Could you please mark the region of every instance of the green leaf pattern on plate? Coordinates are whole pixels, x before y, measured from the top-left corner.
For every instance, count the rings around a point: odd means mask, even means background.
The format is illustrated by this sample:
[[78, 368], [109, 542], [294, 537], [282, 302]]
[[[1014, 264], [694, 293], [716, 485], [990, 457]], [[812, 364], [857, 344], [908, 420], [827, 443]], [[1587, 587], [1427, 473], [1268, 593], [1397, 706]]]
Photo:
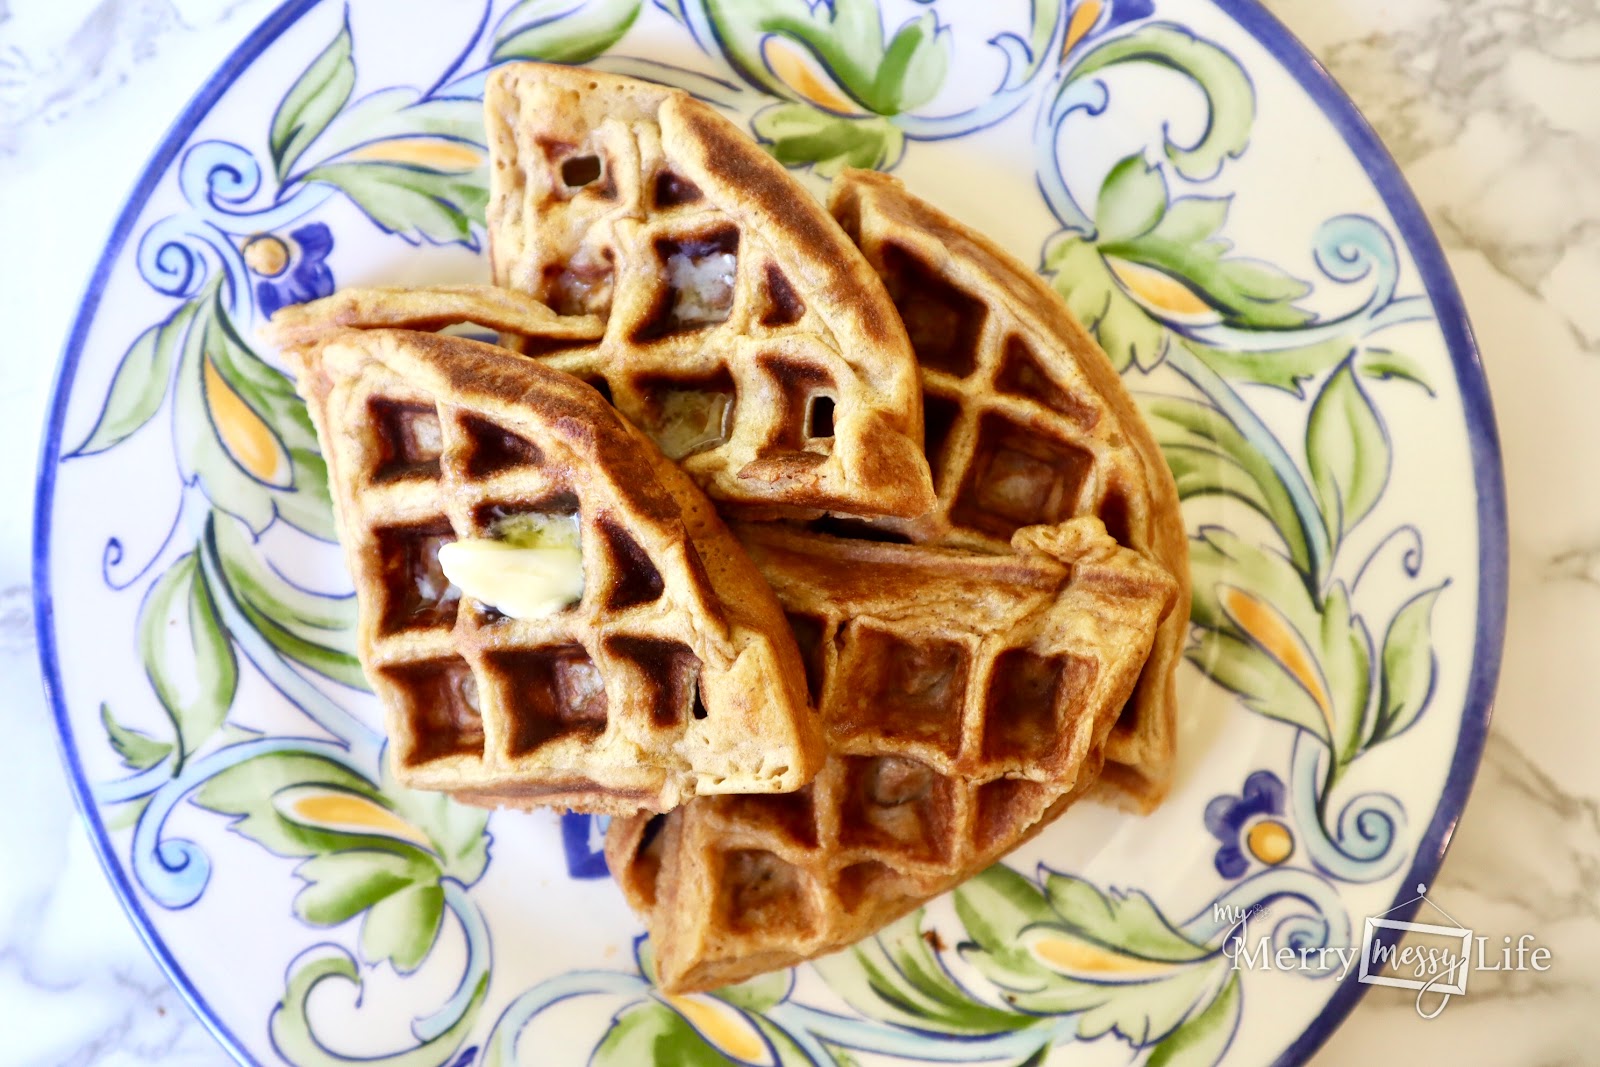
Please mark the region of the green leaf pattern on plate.
[[269, 133], [269, 145], [277, 176], [281, 182], [308, 146], [318, 138], [348, 101], [355, 83], [356, 71], [351, 56], [351, 32], [347, 21], [341, 30], [282, 99], [274, 116]]
[[102, 703], [100, 709], [102, 722], [111, 746], [121, 758], [123, 765], [132, 770], [146, 770], [160, 763], [172, 752], [174, 747], [172, 743], [157, 741], [142, 732], [121, 725], [113, 718], [109, 705]]
[[148, 678], [173, 726], [179, 766], [221, 727], [235, 695], [238, 682], [238, 659], [220, 624], [212, 594], [193, 553], [180, 557], [155, 583], [141, 608], [138, 631], [139, 646]]
[[643, 0], [597, 0], [585, 3], [574, 0], [522, 0], [505, 13], [496, 31], [491, 61], [499, 62], [522, 59], [571, 64], [585, 63], [608, 51], [618, 43], [637, 19]]

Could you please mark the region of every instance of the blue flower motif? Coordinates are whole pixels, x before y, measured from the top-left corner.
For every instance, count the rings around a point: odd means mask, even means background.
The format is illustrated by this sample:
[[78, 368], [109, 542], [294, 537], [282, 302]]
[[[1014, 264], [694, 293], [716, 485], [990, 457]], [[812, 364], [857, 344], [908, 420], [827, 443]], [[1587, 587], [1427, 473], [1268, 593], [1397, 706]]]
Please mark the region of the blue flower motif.
[[570, 878], [575, 879], [594, 879], [607, 877], [609, 873], [603, 850], [606, 822], [603, 818], [580, 813], [568, 812], [561, 815], [561, 828], [564, 851]]
[[286, 239], [273, 234], [257, 235], [244, 246], [243, 254], [247, 266], [259, 279], [256, 283], [257, 302], [262, 318], [268, 318], [282, 307], [314, 300], [332, 294], [335, 288], [334, 278], [326, 263], [334, 243], [330, 229], [324, 223], [312, 223], [290, 231]]
[[1283, 821], [1274, 817], [1284, 814], [1286, 790], [1280, 778], [1271, 771], [1255, 771], [1246, 778], [1240, 796], [1224, 795], [1215, 797], [1208, 803], [1204, 816], [1205, 827], [1221, 843], [1214, 859], [1216, 870], [1225, 878], [1233, 879], [1243, 875], [1253, 859], [1270, 866], [1282, 863], [1293, 852], [1293, 836]]
[[1154, 0], [1114, 0], [1110, 17], [1102, 29], [1103, 32], [1126, 23], [1146, 18], [1154, 13]]

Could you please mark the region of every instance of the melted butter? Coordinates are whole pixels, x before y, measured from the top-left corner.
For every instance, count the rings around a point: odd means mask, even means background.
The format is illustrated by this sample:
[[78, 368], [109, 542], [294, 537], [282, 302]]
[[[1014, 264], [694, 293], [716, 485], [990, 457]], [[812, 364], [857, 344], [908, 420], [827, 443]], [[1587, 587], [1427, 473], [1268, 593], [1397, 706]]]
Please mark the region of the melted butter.
[[519, 548], [568, 548], [578, 552], [581, 546], [579, 521], [576, 515], [528, 513], [511, 515], [497, 521], [489, 530], [492, 539]]
[[706, 393], [686, 391], [670, 391], [663, 397], [661, 421], [652, 434], [663, 454], [672, 459], [680, 459], [710, 446], [720, 444], [727, 439], [729, 416], [731, 409], [730, 397], [723, 393]]
[[490, 531], [494, 536], [488, 539], [462, 539], [441, 546], [438, 553], [439, 564], [448, 580], [466, 595], [515, 619], [545, 618], [581, 599], [585, 585], [577, 516], [520, 515], [503, 520]]

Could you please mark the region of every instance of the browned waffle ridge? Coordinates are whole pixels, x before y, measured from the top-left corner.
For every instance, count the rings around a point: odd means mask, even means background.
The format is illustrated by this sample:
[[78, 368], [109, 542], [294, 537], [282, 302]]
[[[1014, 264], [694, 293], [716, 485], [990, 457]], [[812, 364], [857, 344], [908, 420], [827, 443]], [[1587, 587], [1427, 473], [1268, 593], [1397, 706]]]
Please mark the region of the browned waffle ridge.
[[1179, 581], [1179, 595], [1160, 628], [1140, 682], [1107, 742], [1103, 797], [1148, 811], [1169, 789], [1175, 749], [1175, 674], [1187, 636], [1189, 591], [1187, 544], [1175, 482], [1145, 421], [1104, 353], [1045, 281], [995, 243], [911, 194], [894, 178], [876, 172], [846, 171], [834, 182], [830, 208], [882, 277], [908, 329], [919, 364], [924, 397], [926, 449], [939, 501], [932, 515], [913, 521], [882, 523], [923, 542], [1005, 552], [1015, 529], [1087, 515], [1098, 516], [1119, 543], [1145, 553]]
[[836, 538], [768, 525], [741, 525], [735, 530], [775, 590], [796, 631], [830, 754], [813, 784], [791, 795], [700, 798], [657, 820], [644, 815], [612, 822], [605, 853], [612, 872], [651, 932], [660, 984], [671, 993], [714, 988], [842, 948], [962, 882], [1032, 835], [1099, 773], [1103, 745], [1147, 655], [1156, 622], [1170, 606], [1176, 585], [1157, 565], [1110, 540], [1097, 518], [1020, 531], [1011, 556]]
[[741, 130], [681, 90], [580, 69], [513, 63], [489, 75], [484, 107], [492, 159], [488, 228], [493, 280], [498, 285], [531, 294], [560, 313], [595, 317], [606, 324], [599, 343], [554, 354], [547, 343], [526, 350], [604, 388], [624, 416], [655, 438], [714, 499], [750, 515], [838, 514], [913, 517], [933, 507], [933, 493], [921, 447], [921, 400], [909, 342], [880, 281], [821, 205]]
[[528, 295], [490, 285], [470, 284], [415, 287], [348, 287], [309, 303], [286, 306], [273, 315], [267, 331], [271, 342], [279, 348], [300, 348], [316, 344], [337, 329], [398, 328], [430, 332], [468, 323], [486, 327], [516, 339], [518, 348], [538, 347], [554, 349], [595, 342], [604, 334], [604, 324], [596, 316], [562, 316]]
[[[821, 764], [820, 738], [792, 637], [769, 589], [700, 491], [586, 384], [494, 346], [426, 332], [337, 330], [287, 352], [325, 450], [338, 528], [358, 594], [360, 660], [385, 709], [392, 764], [401, 783], [491, 804], [538, 804], [615, 814], [665, 810], [691, 796], [726, 791], [782, 792], [802, 788]], [[576, 514], [580, 528], [585, 584], [581, 601], [547, 618], [511, 619], [455, 591], [437, 571], [437, 546], [453, 538], [490, 536], [507, 515]]]

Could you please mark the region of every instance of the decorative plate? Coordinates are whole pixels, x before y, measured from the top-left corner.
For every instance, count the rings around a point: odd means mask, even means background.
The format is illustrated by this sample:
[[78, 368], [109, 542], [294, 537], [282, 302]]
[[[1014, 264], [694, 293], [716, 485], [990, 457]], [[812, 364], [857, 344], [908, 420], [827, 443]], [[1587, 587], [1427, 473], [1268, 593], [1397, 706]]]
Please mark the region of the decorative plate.
[[[486, 7], [407, 0], [289, 3], [264, 23], [177, 118], [112, 232], [66, 349], [40, 470], [36, 573], [41, 650], [69, 771], [109, 874], [152, 950], [222, 1043], [241, 1060], [316, 1065], [686, 1064], [1077, 1063], [1242, 1064], [1301, 1061], [1336, 1027], [1365, 988], [1330, 955], [1434, 872], [1470, 785], [1484, 737], [1504, 615], [1505, 512], [1495, 433], [1465, 316], [1433, 236], [1377, 140], [1310, 57], [1251, 0], [884, 0], [494, 0]], [[1183, 494], [1195, 580], [1177, 788], [1147, 819], [1085, 804], [1003, 863], [847, 953], [708, 995], [669, 997], [652, 986], [650, 946], [605, 874], [596, 819], [485, 813], [397, 787], [385, 771], [377, 713], [352, 652], [353, 602], [333, 535], [325, 472], [305, 410], [255, 332], [274, 309], [352, 284], [482, 280], [486, 155], [479, 100], [487, 67], [518, 57], [584, 63], [681, 85], [724, 109], [815, 189], [844, 166], [890, 168], [915, 189], [1036, 263], [1096, 334], [1148, 411]], [[1302, 962], [1266, 967], [1263, 943]]]

